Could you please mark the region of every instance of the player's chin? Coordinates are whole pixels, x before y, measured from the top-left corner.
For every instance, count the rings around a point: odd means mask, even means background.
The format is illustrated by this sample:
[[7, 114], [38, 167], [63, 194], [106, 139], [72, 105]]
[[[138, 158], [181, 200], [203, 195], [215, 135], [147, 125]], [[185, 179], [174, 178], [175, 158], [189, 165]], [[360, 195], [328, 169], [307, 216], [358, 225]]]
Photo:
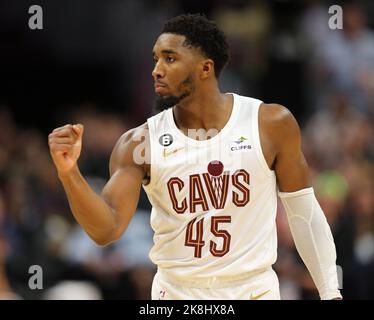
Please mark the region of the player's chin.
[[156, 95], [159, 95], [157, 96], [162, 97], [170, 95], [170, 94], [169, 90], [165, 87], [157, 87], [155, 90]]

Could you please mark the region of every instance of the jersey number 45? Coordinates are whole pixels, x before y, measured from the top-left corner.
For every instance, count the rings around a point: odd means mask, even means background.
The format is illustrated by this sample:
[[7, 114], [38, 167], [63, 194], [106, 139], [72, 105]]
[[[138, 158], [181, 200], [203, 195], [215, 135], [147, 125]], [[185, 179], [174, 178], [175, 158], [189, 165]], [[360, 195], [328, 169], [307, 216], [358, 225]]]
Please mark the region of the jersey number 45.
[[[212, 216], [211, 219], [210, 230], [213, 235], [217, 237], [221, 237], [223, 239], [223, 243], [222, 248], [218, 248], [217, 243], [211, 240], [210, 243], [210, 251], [212, 255], [217, 257], [221, 257], [228, 253], [230, 249], [231, 235], [227, 230], [219, 230], [219, 223], [231, 223], [231, 216]], [[203, 239], [203, 229], [204, 217], [196, 223], [196, 235], [194, 239], [193, 234], [193, 228], [197, 218], [196, 218], [188, 223], [186, 230], [185, 242], [185, 246], [194, 247], [194, 256], [201, 259], [202, 249], [205, 244], [205, 242]]]

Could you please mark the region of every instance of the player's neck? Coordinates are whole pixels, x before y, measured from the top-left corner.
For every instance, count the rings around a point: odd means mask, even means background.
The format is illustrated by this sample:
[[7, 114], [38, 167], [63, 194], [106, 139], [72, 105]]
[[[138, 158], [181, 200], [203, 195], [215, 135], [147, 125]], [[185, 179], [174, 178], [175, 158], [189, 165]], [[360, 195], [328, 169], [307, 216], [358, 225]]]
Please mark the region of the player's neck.
[[221, 93], [217, 87], [210, 90], [201, 90], [200, 92], [196, 92], [188, 99], [174, 108], [173, 112], [176, 125], [183, 131], [190, 129], [203, 129], [207, 130], [212, 129], [216, 129], [219, 131], [223, 128], [228, 121], [232, 112], [233, 100], [232, 95], [226, 95]]

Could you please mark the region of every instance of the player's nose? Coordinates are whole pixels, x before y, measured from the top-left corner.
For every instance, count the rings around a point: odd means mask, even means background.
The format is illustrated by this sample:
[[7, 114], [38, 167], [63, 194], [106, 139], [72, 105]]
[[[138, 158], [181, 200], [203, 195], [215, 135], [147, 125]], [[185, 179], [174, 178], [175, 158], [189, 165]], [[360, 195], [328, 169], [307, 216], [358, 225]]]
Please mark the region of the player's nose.
[[157, 62], [155, 65], [155, 66], [152, 72], [153, 79], [156, 80], [164, 77], [165, 76], [165, 72], [160, 63], [161, 62]]

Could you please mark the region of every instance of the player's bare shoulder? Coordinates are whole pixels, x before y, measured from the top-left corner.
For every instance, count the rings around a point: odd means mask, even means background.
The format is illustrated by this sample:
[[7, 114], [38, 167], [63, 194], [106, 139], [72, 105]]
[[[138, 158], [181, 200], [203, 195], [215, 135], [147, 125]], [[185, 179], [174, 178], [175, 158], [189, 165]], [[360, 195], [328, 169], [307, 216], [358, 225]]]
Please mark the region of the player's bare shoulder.
[[269, 143], [275, 148], [280, 144], [287, 143], [300, 139], [300, 129], [296, 119], [290, 111], [285, 106], [278, 104], [272, 103], [270, 104], [262, 103], [259, 110], [259, 124], [264, 134], [267, 138]]
[[118, 140], [112, 152], [110, 162], [110, 172], [111, 174], [120, 167], [125, 166], [133, 166], [143, 170], [145, 174], [149, 172], [150, 156], [150, 150], [149, 135], [148, 126], [147, 122], [139, 126], [131, 129], [124, 133]]

